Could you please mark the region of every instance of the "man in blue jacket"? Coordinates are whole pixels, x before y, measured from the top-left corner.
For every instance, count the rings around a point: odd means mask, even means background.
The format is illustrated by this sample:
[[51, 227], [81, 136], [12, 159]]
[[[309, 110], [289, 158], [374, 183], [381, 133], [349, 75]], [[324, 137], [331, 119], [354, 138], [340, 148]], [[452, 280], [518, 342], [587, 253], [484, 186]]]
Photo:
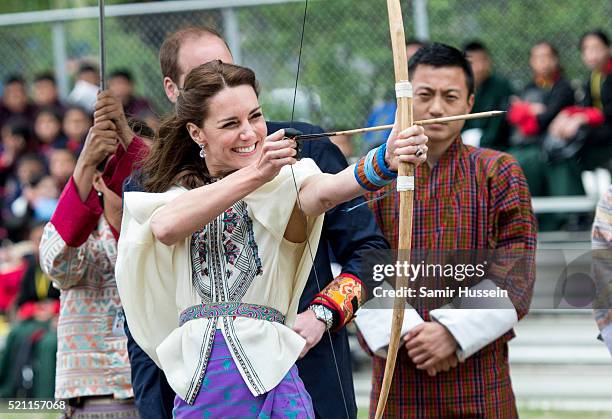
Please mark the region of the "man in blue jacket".
[[[294, 328], [307, 342], [298, 365], [300, 376], [312, 398], [317, 418], [356, 418], [357, 412], [352, 376], [350, 352], [345, 325], [350, 322], [359, 306], [368, 298], [368, 288], [375, 286], [366, 278], [360, 279], [361, 259], [366, 251], [389, 248], [378, 227], [370, 210], [364, 205], [347, 212], [351, 208], [363, 202], [362, 197], [334, 208], [326, 213], [323, 229], [313, 268], [300, 301], [299, 312]], [[215, 31], [208, 28], [190, 27], [174, 33], [167, 37], [160, 49], [160, 61], [163, 77], [164, 89], [169, 100], [174, 103], [179, 95], [186, 75], [194, 67], [215, 59], [233, 64], [232, 55], [224, 39]], [[141, 416], [149, 418], [171, 418], [174, 395], [166, 381], [163, 373], [132, 339], [126, 324], [135, 397]], [[346, 160], [338, 148], [326, 138], [314, 141], [306, 141], [302, 146], [302, 156], [312, 158], [323, 172], [336, 173], [348, 166]], [[272, 133], [282, 128], [293, 127], [305, 133], [323, 132], [322, 128], [299, 122], [268, 122], [268, 132]], [[335, 279], [331, 271], [331, 252], [336, 261], [343, 265], [342, 272]], [[125, 185], [124, 191], [140, 189], [139, 180], [135, 177]], [[325, 336], [329, 329], [331, 340]]]

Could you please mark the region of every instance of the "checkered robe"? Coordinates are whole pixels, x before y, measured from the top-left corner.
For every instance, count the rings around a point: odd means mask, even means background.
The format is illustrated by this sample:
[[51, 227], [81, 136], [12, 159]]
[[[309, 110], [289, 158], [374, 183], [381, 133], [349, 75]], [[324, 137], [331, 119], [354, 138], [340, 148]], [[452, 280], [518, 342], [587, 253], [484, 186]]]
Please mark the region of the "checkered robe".
[[[523, 278], [513, 277], [514, 289], [509, 293], [520, 318], [527, 313], [535, 276], [536, 225], [526, 181], [522, 171], [515, 159], [505, 153], [464, 145], [458, 137], [432, 169], [426, 163], [418, 167], [415, 174], [415, 196], [412, 243], [414, 249], [519, 249], [528, 251], [529, 259], [527, 273]], [[449, 371], [440, 373], [432, 378], [425, 371], [417, 370], [404, 347], [400, 347], [387, 405], [386, 418], [433, 418], [464, 417], [509, 418], [518, 417], [509, 373], [507, 341], [515, 335], [510, 331]], [[393, 248], [398, 246], [399, 197], [397, 193], [393, 193], [370, 204], [381, 229]], [[374, 416], [384, 371], [385, 359], [374, 356], [370, 416]], [[371, 198], [379, 197], [395, 187], [394, 183], [372, 194]], [[428, 312], [420, 309], [419, 314], [428, 322]]]

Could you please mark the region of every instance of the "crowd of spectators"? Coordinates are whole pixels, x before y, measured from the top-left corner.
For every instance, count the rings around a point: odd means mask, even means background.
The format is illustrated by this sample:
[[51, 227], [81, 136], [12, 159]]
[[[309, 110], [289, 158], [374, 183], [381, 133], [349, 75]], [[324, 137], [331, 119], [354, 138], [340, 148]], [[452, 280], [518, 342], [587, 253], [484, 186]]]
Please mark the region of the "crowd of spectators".
[[[93, 108], [99, 87], [99, 71], [93, 64], [83, 63], [77, 71], [73, 89], [65, 100], [61, 100], [54, 75], [49, 72], [37, 74], [30, 85], [22, 76], [12, 75], [4, 79], [0, 109], [0, 293], [0, 397], [54, 397], [56, 333], [60, 294], [40, 268], [38, 249], [43, 227], [50, 219], [56, 207], [60, 194], [71, 177], [88, 132], [93, 123]], [[155, 128], [157, 124], [157, 117], [148, 100], [135, 95], [133, 76], [128, 70], [118, 69], [108, 75], [108, 87], [122, 103], [127, 116]]]
[[[466, 120], [462, 133], [463, 142], [473, 146], [490, 148], [510, 153], [518, 160], [525, 173], [532, 196], [576, 196], [585, 195], [581, 177], [582, 171], [600, 168], [610, 170], [612, 165], [612, 53], [608, 35], [599, 29], [584, 33], [578, 45], [583, 64], [590, 73], [588, 80], [571, 82], [565, 72], [558, 52], [552, 41], [536, 41], [524, 58], [526, 72], [530, 72], [532, 77], [527, 85], [518, 90], [511, 82], [494, 71], [493, 54], [481, 40], [474, 40], [464, 44], [463, 51], [472, 65], [476, 90], [472, 113], [494, 110], [508, 111], [506, 117]], [[572, 214], [548, 214], [539, 218], [540, 230], [558, 230], [588, 227], [591, 219]], [[365, 126], [378, 126], [392, 123], [396, 109], [394, 97], [373, 107]], [[372, 148], [383, 142], [390, 131], [379, 131], [364, 134], [365, 148]], [[406, 45], [408, 58], [425, 42], [411, 39]]]
[[[64, 101], [60, 97], [54, 75], [49, 72], [37, 74], [30, 87], [23, 77], [14, 74], [4, 79], [0, 108], [0, 316], [0, 397], [52, 397], [55, 362], [47, 357], [55, 357], [57, 319], [59, 307], [59, 293], [40, 269], [38, 247], [44, 224], [50, 220], [62, 191], [72, 175], [86, 136], [93, 123], [93, 111], [99, 84], [99, 71], [93, 64], [82, 64], [76, 73], [73, 89]], [[586, 33], [580, 40], [579, 51], [590, 76], [584, 85], [577, 89], [564, 73], [562, 63], [553, 42], [537, 41], [525, 57], [525, 70], [528, 65], [532, 75], [531, 81], [519, 90], [493, 70], [493, 55], [483, 42], [475, 40], [464, 45], [464, 51], [473, 68], [476, 88], [474, 111], [508, 110], [507, 117], [467, 121], [462, 134], [465, 143], [509, 152], [516, 157], [525, 172], [532, 196], [584, 195], [580, 172], [598, 167], [610, 168], [612, 157], [612, 55], [609, 38], [604, 32], [597, 30]], [[158, 128], [157, 116], [147, 100], [135, 95], [133, 76], [128, 70], [119, 69], [109, 74], [108, 87], [121, 102], [127, 116], [140, 124], [133, 127], [135, 133], [142, 127]], [[375, 106], [368, 118], [368, 126], [391, 124], [395, 116], [395, 100], [389, 99]], [[568, 217], [547, 217], [539, 220], [541, 230], [566, 228]], [[371, 148], [383, 142], [390, 132], [370, 132], [364, 136], [364, 146]], [[351, 138], [333, 138], [349, 158], [353, 148]], [[417, 40], [407, 42], [408, 58], [426, 43]]]

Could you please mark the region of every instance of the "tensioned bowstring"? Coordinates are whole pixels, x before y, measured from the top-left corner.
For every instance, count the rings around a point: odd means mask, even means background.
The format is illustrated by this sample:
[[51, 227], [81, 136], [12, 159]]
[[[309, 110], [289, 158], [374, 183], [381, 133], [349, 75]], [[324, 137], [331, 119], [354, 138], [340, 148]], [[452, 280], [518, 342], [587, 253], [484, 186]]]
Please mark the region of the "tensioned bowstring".
[[[294, 171], [292, 166], [290, 166], [293, 181], [297, 196], [298, 207], [305, 221], [306, 242], [312, 263], [312, 268], [317, 286], [320, 293], [322, 290], [314, 261], [314, 255], [308, 236], [308, 223], [307, 218], [303, 210], [299, 196], [299, 191]], [[306, 0], [305, 4], [302, 29], [298, 57], [297, 70], [291, 114], [290, 127], [293, 129], [296, 100], [299, 78], [303, 45], [307, 15], [308, 0]], [[335, 368], [347, 419], [350, 419], [350, 417], [338, 365], [330, 330], [326, 329], [327, 335], [332, 353]]]

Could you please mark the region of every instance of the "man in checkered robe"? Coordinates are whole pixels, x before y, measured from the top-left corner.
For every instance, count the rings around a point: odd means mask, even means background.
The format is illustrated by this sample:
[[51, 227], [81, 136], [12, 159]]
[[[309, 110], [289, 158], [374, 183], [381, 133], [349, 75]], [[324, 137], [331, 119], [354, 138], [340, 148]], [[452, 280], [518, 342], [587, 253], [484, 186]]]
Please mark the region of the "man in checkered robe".
[[[416, 309], [425, 322], [410, 330], [402, 339], [385, 413], [388, 418], [446, 418], [453, 417], [512, 418], [518, 416], [509, 373], [507, 342], [514, 336], [512, 328], [528, 311], [535, 274], [536, 225], [526, 181], [521, 169], [513, 157], [501, 152], [464, 145], [460, 137], [463, 121], [426, 126], [425, 132], [429, 139], [428, 163], [416, 168], [412, 243], [413, 249], [467, 250], [486, 249], [502, 252], [517, 251], [526, 255], [524, 269], [506, 271], [503, 280], [509, 290], [510, 310], [474, 310]], [[423, 48], [412, 57], [409, 67], [414, 94], [414, 120], [470, 113], [474, 100], [473, 75], [469, 64], [458, 50], [445, 45], [435, 44]], [[397, 220], [399, 216], [399, 197], [393, 184], [373, 194], [372, 198], [383, 198], [370, 202], [377, 220], [393, 249], [398, 247]], [[386, 358], [374, 355], [370, 416], [374, 415], [381, 385]]]

